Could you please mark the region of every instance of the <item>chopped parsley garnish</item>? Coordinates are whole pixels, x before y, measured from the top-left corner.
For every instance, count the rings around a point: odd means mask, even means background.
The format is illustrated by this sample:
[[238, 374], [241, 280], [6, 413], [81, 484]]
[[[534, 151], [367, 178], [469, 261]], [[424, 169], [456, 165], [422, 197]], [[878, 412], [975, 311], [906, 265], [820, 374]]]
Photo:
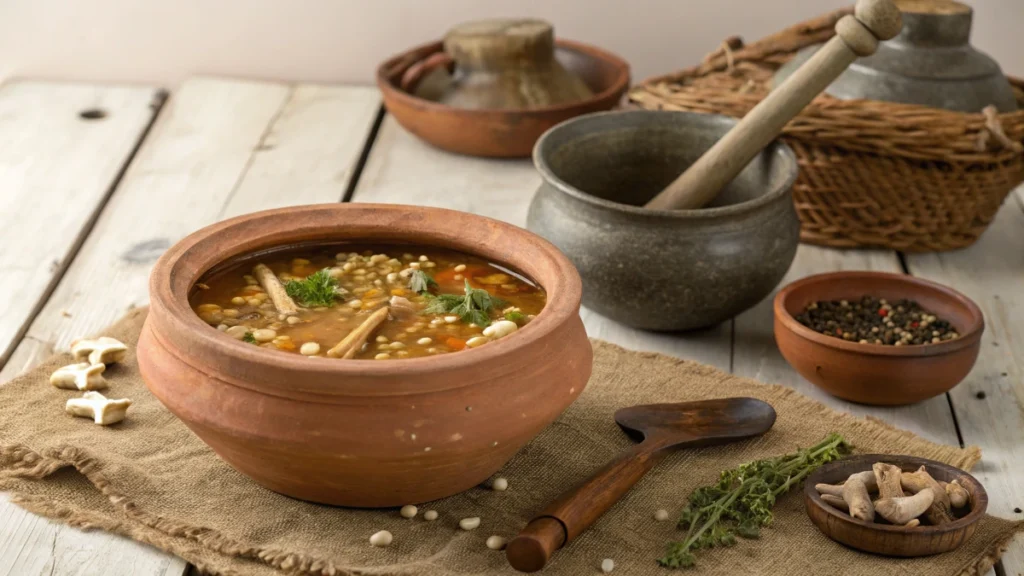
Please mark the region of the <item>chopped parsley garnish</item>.
[[253, 332], [249, 331], [247, 331], [243, 336], [242, 341], [245, 342], [252, 344], [256, 344], [257, 342], [254, 337]]
[[330, 275], [327, 268], [316, 272], [301, 280], [291, 280], [285, 284], [285, 290], [289, 296], [305, 307], [327, 307], [332, 305], [338, 294], [338, 281]]
[[437, 286], [437, 284], [430, 275], [421, 270], [413, 270], [409, 282], [409, 288], [414, 292], [421, 294], [428, 292], [431, 286]]
[[507, 304], [502, 300], [493, 296], [485, 290], [472, 288], [467, 279], [465, 282], [464, 295], [452, 294], [440, 294], [436, 296], [425, 294], [428, 298], [427, 304], [422, 313], [427, 314], [450, 314], [457, 315], [463, 322], [475, 324], [482, 327], [489, 326], [491, 322], [489, 314], [492, 310]]

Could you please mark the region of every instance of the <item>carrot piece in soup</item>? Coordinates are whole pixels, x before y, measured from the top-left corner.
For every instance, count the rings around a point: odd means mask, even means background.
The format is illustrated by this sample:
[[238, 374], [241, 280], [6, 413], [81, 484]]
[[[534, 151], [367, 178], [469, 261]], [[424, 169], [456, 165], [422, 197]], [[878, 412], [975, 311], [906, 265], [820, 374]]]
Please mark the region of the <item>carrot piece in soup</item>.
[[466, 341], [453, 337], [449, 337], [445, 340], [445, 344], [450, 348], [454, 350], [463, 350], [466, 346]]

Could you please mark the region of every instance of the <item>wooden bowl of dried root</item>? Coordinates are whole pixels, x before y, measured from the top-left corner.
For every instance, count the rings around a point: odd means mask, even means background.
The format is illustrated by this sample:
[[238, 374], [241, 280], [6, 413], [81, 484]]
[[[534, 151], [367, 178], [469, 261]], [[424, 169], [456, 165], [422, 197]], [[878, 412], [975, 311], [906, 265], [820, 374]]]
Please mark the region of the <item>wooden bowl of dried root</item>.
[[829, 538], [858, 550], [890, 556], [915, 557], [942, 553], [955, 549], [973, 535], [977, 522], [986, 512], [988, 497], [982, 485], [971, 475], [959, 469], [936, 461], [909, 456], [871, 454], [856, 456], [831, 463], [820, 468], [807, 478], [804, 491], [807, 512], [814, 524]]

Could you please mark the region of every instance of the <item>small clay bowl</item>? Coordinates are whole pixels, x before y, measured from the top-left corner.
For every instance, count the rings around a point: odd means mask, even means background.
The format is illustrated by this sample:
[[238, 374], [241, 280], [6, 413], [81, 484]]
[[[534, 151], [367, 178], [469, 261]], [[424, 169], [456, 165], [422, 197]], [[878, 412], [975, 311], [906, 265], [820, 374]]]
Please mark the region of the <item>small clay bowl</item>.
[[[811, 276], [789, 284], [778, 293], [774, 301], [774, 331], [776, 342], [783, 356], [804, 378], [833, 395], [854, 402], [873, 405], [904, 405], [918, 402], [945, 393], [964, 379], [977, 359], [985, 320], [977, 305], [961, 293], [936, 283], [903, 274], [861, 271], [846, 271]], [[795, 317], [814, 301], [857, 300], [866, 295], [890, 300], [911, 299], [940, 318], [949, 321], [959, 334], [959, 338], [938, 343], [898, 347], [852, 342], [819, 333], [799, 323]]]
[[377, 68], [377, 84], [382, 93], [386, 109], [405, 128], [428, 143], [448, 151], [474, 156], [495, 157], [529, 157], [535, 142], [548, 129], [565, 120], [590, 112], [608, 110], [616, 106], [630, 83], [629, 65], [617, 56], [592, 46], [559, 38], [556, 42], [555, 58], [570, 72], [582, 79], [595, 95], [574, 103], [522, 110], [516, 109], [477, 110], [456, 108], [415, 96], [402, 88], [403, 78], [411, 67], [422, 67], [425, 62], [444, 62], [442, 41], [437, 41], [416, 48], [388, 59]]
[[[984, 516], [988, 503], [988, 496], [982, 485], [971, 475], [959, 469], [936, 461], [910, 456], [871, 454], [855, 456], [824, 465], [806, 478], [804, 488], [804, 499], [807, 512], [814, 524], [829, 538], [855, 549], [888, 556], [915, 557], [937, 554], [953, 550], [968, 540], [974, 534], [978, 521]], [[875, 462], [884, 462], [899, 466], [903, 471], [913, 472], [923, 465], [929, 474], [938, 481], [950, 482], [955, 479], [970, 493], [969, 512], [950, 523], [942, 525], [922, 525], [911, 528], [856, 519], [822, 501], [814, 486], [819, 483], [840, 484], [854, 473], [870, 470]]]
[[799, 170], [793, 150], [779, 140], [767, 146], [706, 208], [691, 210], [651, 210], [642, 206], [672, 181], [737, 123], [726, 116], [676, 111], [632, 110], [596, 113], [569, 120], [551, 129], [536, 143], [533, 160], [543, 180], [528, 210], [527, 228], [554, 242], [578, 268], [584, 283], [584, 305], [608, 318], [635, 328], [662, 331], [692, 330], [716, 325], [757, 304], [772, 292], [792, 263], [799, 242], [799, 225], [790, 190]]
[[[475, 215], [433, 208], [358, 203], [301, 206], [255, 213], [220, 222], [192, 234], [168, 250], [155, 265], [150, 280], [151, 308], [137, 347], [140, 371], [151, 392], [227, 463], [269, 489], [304, 500], [357, 507], [395, 506], [438, 499], [468, 489], [485, 480], [568, 407], [583, 391], [591, 372], [592, 350], [579, 315], [581, 288], [579, 276], [568, 260], [551, 244], [521, 228]], [[386, 361], [315, 359], [252, 346], [226, 336], [203, 322], [189, 306], [188, 297], [197, 280], [210, 269], [241, 256], [282, 247], [346, 242], [427, 245], [461, 250], [516, 269], [543, 286], [548, 303], [529, 325], [505, 338], [474, 349], [430, 357]]]

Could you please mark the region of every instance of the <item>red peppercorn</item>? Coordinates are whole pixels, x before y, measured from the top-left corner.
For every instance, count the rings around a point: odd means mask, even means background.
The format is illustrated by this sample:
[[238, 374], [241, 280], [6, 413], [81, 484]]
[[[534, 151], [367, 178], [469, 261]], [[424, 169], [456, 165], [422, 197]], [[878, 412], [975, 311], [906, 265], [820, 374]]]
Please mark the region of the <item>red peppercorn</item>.
[[886, 317], [888, 314], [888, 310], [884, 308], [880, 308], [878, 311], [878, 314], [883, 317]]
[[918, 322], [913, 322], [912, 324], [911, 322], [911, 327], [914, 328], [920, 327]]
[[842, 330], [838, 328], [836, 330], [836, 334], [840, 336], [843, 334]]

